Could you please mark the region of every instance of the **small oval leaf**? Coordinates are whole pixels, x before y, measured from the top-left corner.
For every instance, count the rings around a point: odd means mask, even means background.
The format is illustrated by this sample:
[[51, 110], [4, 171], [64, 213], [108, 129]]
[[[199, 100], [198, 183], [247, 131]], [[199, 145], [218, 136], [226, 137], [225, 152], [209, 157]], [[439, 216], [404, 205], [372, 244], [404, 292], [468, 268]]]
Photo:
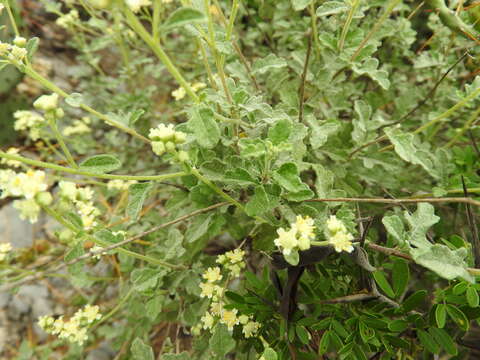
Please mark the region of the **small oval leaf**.
[[112, 155], [104, 154], [103, 155], [99, 155], [91, 157], [87, 159], [80, 164], [80, 169], [93, 173], [99, 174], [108, 173], [118, 169], [122, 165], [119, 159]]

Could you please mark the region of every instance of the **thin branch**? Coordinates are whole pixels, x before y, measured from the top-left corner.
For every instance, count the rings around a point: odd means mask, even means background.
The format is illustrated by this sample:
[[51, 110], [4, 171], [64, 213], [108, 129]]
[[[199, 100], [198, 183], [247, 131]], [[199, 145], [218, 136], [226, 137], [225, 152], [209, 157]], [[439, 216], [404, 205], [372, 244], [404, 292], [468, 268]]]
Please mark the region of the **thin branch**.
[[454, 64], [450, 66], [447, 70], [435, 84], [424, 98], [410, 111], [405, 115], [395, 122], [391, 123], [382, 126], [377, 130], [381, 130], [384, 128], [396, 125], [403, 122], [403, 121], [411, 116], [420, 108], [430, 100], [432, 100], [439, 86], [452, 70], [469, 55], [468, 49]]
[[359, 294], [354, 294], [336, 298], [324, 300], [320, 301], [321, 304], [331, 304], [348, 303], [360, 301], [370, 300], [376, 298], [376, 296], [370, 293], [357, 293]]
[[348, 202], [371, 203], [379, 203], [399, 205], [407, 203], [463, 203], [470, 204], [476, 206], [480, 206], [480, 201], [475, 200], [470, 198], [462, 197], [455, 197], [433, 198], [406, 198], [396, 199], [374, 198], [350, 198], [340, 197], [338, 198], [320, 198], [305, 200], [307, 202]]
[[55, 273], [69, 266], [94, 256], [99, 255], [132, 242], [152, 233], [169, 226], [183, 221], [199, 214], [204, 213], [228, 204], [228, 202], [221, 202], [202, 209], [197, 210], [191, 213], [152, 228], [142, 233], [109, 246], [96, 251], [91, 251], [83, 255], [68, 262], [60, 264], [53, 269], [38, 272], [34, 275], [28, 276], [21, 280], [0, 286], [0, 293], [5, 292], [24, 284], [41, 278], [48, 274]]
[[[472, 248], [474, 256], [474, 260], [475, 266], [480, 267], [480, 242], [474, 214], [470, 205], [471, 204], [466, 204], [466, 210], [467, 220], [470, 230], [472, 238]], [[461, 176], [462, 184], [465, 198], [469, 196], [468, 193], [464, 178], [465, 177]]]
[[[399, 250], [391, 248], [381, 246], [374, 243], [367, 243], [366, 245], [369, 249], [382, 253], [386, 255], [390, 255], [398, 257], [405, 259], [409, 261], [413, 261], [413, 258], [407, 254], [406, 254]], [[480, 276], [480, 269], [476, 268], [467, 268], [467, 271], [471, 274], [475, 276]]]
[[299, 89], [299, 122], [301, 123], [303, 122], [304, 100], [305, 86], [308, 69], [308, 66], [310, 58], [312, 45], [312, 33], [308, 33], [308, 40], [307, 51], [304, 65], [303, 72], [301, 78], [301, 83]]

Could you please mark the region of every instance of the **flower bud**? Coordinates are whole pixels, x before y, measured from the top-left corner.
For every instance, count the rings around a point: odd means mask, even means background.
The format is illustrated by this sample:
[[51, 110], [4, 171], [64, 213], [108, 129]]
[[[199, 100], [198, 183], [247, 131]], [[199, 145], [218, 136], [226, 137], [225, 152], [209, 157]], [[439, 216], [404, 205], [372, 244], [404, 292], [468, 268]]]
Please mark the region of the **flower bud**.
[[186, 134], [182, 132], [176, 131], [174, 135], [174, 140], [177, 144], [181, 144], [185, 142], [186, 140], [187, 135]]
[[189, 160], [189, 156], [187, 152], [185, 151], [179, 151], [178, 156], [178, 160], [181, 162], [185, 162]]
[[24, 37], [18, 36], [13, 40], [13, 44], [19, 47], [25, 47], [27, 41]]
[[63, 109], [61, 108], [57, 108], [55, 112], [55, 115], [57, 119], [59, 119], [63, 117], [64, 115], [65, 114]]
[[155, 154], [159, 156], [163, 155], [165, 152], [165, 145], [163, 142], [159, 141], [154, 141], [150, 144], [152, 144], [152, 149]]
[[175, 150], [175, 144], [173, 142], [169, 141], [165, 143], [165, 147], [166, 151], [171, 152]]
[[74, 233], [69, 229], [63, 229], [58, 235], [59, 241], [63, 243], [68, 243], [73, 239]]
[[45, 192], [41, 192], [36, 195], [36, 200], [39, 205], [44, 206], [49, 206], [52, 202], [53, 200], [52, 195], [47, 191], [43, 191]]
[[54, 93], [50, 95], [43, 95], [36, 100], [33, 104], [33, 106], [37, 109], [42, 110], [46, 112], [49, 111], [54, 110], [57, 108], [58, 104], [58, 94]]

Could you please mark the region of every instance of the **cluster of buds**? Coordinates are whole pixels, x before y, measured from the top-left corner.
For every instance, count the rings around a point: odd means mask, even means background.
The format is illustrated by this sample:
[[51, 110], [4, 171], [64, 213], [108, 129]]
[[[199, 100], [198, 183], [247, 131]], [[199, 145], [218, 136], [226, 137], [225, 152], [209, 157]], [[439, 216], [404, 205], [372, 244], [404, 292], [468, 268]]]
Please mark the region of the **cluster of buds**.
[[28, 53], [27, 49], [25, 47], [28, 41], [22, 37], [18, 36], [13, 40], [13, 44], [6, 43], [0, 42], [0, 58], [4, 58], [8, 61], [16, 65], [22, 64], [25, 60]]
[[56, 21], [56, 24], [61, 27], [67, 29], [77, 22], [79, 19], [79, 15], [78, 11], [74, 9], [69, 12], [69, 13], [61, 15]]
[[61, 197], [72, 202], [75, 206], [82, 220], [85, 229], [89, 229], [93, 227], [97, 224], [95, 220], [100, 213], [99, 209], [94, 206], [93, 201], [93, 191], [90, 187], [78, 188], [75, 183], [67, 181], [62, 181], [59, 183], [60, 193]]
[[38, 320], [39, 326], [46, 332], [53, 335], [58, 335], [59, 339], [64, 339], [70, 342], [82, 345], [88, 338], [87, 331], [93, 322], [101, 318], [101, 314], [99, 312], [99, 307], [97, 306], [86, 305], [83, 309], [78, 310], [68, 321], [65, 321], [62, 316], [56, 319], [51, 316], [41, 316]]
[[[168, 125], [161, 124], [156, 128], [151, 128], [149, 133], [149, 137], [152, 141], [151, 145], [153, 151], [156, 155], [160, 156], [167, 152], [170, 153], [177, 153], [177, 147], [182, 144], [186, 141], [186, 134], [182, 132], [175, 130], [172, 124]], [[184, 151], [179, 151], [177, 155], [179, 160], [182, 162], [188, 160], [188, 154]]]
[[216, 262], [219, 264], [223, 265], [225, 269], [227, 269], [231, 273], [234, 278], [240, 276], [241, 271], [245, 268], [245, 264], [244, 260], [245, 252], [239, 248], [232, 251], [227, 252], [224, 254], [218, 256]]
[[39, 214], [41, 209], [39, 205], [46, 206], [51, 204], [52, 200], [52, 196], [47, 190], [48, 186], [46, 182], [46, 177], [45, 172], [38, 170], [36, 171], [31, 169], [26, 172], [21, 172], [17, 173], [11, 169], [0, 170], [0, 187], [1, 191], [0, 198], [5, 198], [9, 196], [16, 197], [23, 197], [23, 200], [15, 200], [12, 205], [20, 211], [20, 217], [23, 219], [28, 219], [31, 223], [35, 223], [38, 219]]
[[151, 6], [151, 0], [126, 0], [126, 3], [127, 5], [133, 13], [139, 12], [142, 7]]
[[340, 252], [345, 251], [351, 253], [354, 249], [352, 242], [354, 238], [352, 234], [348, 231], [343, 222], [336, 217], [337, 216], [332, 215], [326, 222], [326, 236], [329, 242], [335, 249], [335, 251]]
[[[0, 159], [0, 164], [3, 164], [8, 166], [17, 168], [21, 166], [21, 162], [14, 160], [10, 160], [5, 158], [1, 158], [3, 159]], [[7, 149], [6, 154], [15, 155], [17, 155], [20, 151], [20, 149], [13, 147], [9, 147], [11, 148]]]
[[274, 239], [274, 243], [282, 252], [286, 261], [295, 266], [298, 261], [298, 251], [308, 250], [311, 246], [311, 242], [315, 237], [314, 229], [315, 231], [314, 220], [308, 217], [297, 216], [295, 223], [292, 223], [289, 231], [282, 228], [277, 229], [278, 238]]
[[127, 181], [119, 179], [114, 179], [116, 180], [111, 180], [107, 182], [107, 188], [111, 190], [126, 191], [130, 186], [131, 185], [137, 183], [137, 181], [135, 180], [131, 180]]
[[43, 95], [38, 98], [33, 104], [34, 108], [38, 110], [43, 111], [47, 119], [49, 118], [58, 119], [64, 117], [64, 110], [58, 107], [59, 94], [54, 93], [50, 95]]
[[30, 137], [33, 141], [40, 139], [40, 130], [45, 124], [45, 119], [39, 114], [37, 112], [25, 110], [19, 110], [14, 113], [14, 118], [16, 119], [14, 125], [14, 129], [17, 131], [28, 131]]
[[[200, 297], [210, 299], [209, 309], [201, 318], [201, 323], [191, 329], [193, 333], [199, 333], [201, 329], [211, 330], [217, 322], [226, 325], [231, 332], [235, 326], [241, 326], [243, 334], [247, 338], [255, 335], [258, 331], [260, 327], [259, 323], [253, 320], [253, 317], [239, 314], [237, 309], [233, 308], [224, 302], [223, 296], [230, 278], [238, 276], [241, 270], [245, 267], [244, 260], [245, 252], [239, 249], [228, 252], [222, 255], [218, 256], [216, 262], [223, 265], [225, 269], [230, 273], [224, 278], [219, 267], [210, 267], [204, 272], [202, 276], [205, 281], [200, 284], [201, 292]], [[226, 281], [221, 283], [222, 279]]]
[[[181, 100], [185, 97], [186, 93], [184, 87], [180, 87], [171, 92], [172, 97], [177, 101]], [[205, 88], [206, 84], [202, 82], [196, 82], [192, 84], [188, 83], [193, 92], [197, 92]]]
[[0, 243], [0, 261], [6, 260], [5, 259], [8, 255], [8, 254], [12, 249], [12, 247], [10, 243]]
[[77, 119], [73, 121], [73, 124], [65, 127], [62, 132], [64, 136], [80, 135], [83, 134], [90, 133], [92, 130], [89, 125], [90, 125], [91, 121], [89, 117], [84, 117], [80, 120]]

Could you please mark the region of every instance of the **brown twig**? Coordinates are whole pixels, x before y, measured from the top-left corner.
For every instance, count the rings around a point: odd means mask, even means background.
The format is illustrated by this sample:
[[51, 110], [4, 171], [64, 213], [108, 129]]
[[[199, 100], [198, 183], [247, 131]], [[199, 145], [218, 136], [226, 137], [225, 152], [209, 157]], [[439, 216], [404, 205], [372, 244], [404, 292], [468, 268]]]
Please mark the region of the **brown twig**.
[[301, 78], [301, 83], [299, 89], [299, 122], [301, 123], [303, 122], [304, 102], [305, 84], [308, 70], [308, 66], [310, 58], [312, 45], [312, 32], [308, 33], [308, 40], [307, 51], [304, 65], [303, 72]]
[[28, 276], [21, 280], [0, 286], [0, 293], [10, 290], [21, 285], [41, 278], [48, 274], [55, 273], [69, 266], [94, 256], [99, 255], [132, 242], [152, 233], [169, 226], [185, 220], [189, 218], [229, 204], [228, 202], [221, 202], [202, 209], [197, 210], [191, 213], [152, 228], [142, 233], [109, 246], [96, 251], [91, 251], [66, 263], [63, 263], [57, 266], [53, 269], [38, 272], [34, 275]]

